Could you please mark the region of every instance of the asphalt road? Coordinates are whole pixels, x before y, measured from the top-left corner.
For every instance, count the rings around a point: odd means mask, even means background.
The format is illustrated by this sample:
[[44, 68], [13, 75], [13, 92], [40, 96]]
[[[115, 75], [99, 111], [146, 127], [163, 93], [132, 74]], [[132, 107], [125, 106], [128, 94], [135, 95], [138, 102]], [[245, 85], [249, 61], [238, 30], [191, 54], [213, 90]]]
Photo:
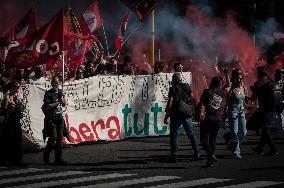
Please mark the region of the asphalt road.
[[[24, 162], [28, 164], [28, 168], [0, 168], [0, 187], [109, 187], [205, 187], [284, 187], [284, 162], [283, 158], [284, 152], [284, 141], [280, 134], [275, 133], [277, 147], [279, 151], [279, 156], [262, 156], [255, 153], [252, 148], [257, 146], [259, 138], [255, 132], [249, 132], [241, 146], [243, 160], [232, 159], [222, 138], [223, 130], [219, 134], [216, 153], [219, 160], [215, 167], [205, 167], [206, 157], [204, 150], [201, 151], [201, 160], [197, 161], [193, 161], [192, 150], [189, 141], [185, 135], [180, 135], [179, 139], [180, 143], [179, 148], [179, 159], [177, 163], [167, 163], [170, 152], [169, 136], [140, 138], [130, 138], [120, 141], [104, 143], [87, 144], [65, 148], [63, 152], [64, 158], [69, 163], [63, 166], [47, 165], [42, 162], [42, 152], [30, 153], [24, 153]], [[52, 152], [51, 161], [55, 158]]]

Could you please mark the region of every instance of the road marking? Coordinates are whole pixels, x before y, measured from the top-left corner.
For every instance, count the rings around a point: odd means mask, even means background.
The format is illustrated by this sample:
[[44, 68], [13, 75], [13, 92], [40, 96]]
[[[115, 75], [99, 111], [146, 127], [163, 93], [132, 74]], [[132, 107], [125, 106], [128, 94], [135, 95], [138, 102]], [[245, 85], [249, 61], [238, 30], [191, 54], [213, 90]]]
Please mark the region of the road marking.
[[0, 171], [0, 177], [3, 176], [12, 175], [23, 174], [27, 173], [36, 172], [49, 170], [51, 169], [41, 169], [33, 168], [30, 168], [26, 169], [15, 170], [5, 171]]
[[31, 176], [20, 177], [12, 178], [1, 179], [0, 182], [0, 184], [10, 183], [14, 183], [18, 182], [31, 180], [44, 179], [56, 177], [69, 176], [74, 175], [78, 175], [83, 174], [90, 173], [92, 172], [75, 171], [67, 171], [65, 172], [60, 172], [48, 174], [37, 175]]
[[137, 184], [153, 182], [157, 182], [160, 181], [174, 179], [179, 178], [181, 177], [173, 176], [153, 176], [155, 177], [142, 178], [138, 179], [126, 180], [114, 182], [108, 183], [96, 184], [94, 185], [82, 186], [79, 188], [97, 188], [95, 187], [102, 188], [107, 188], [116, 187], [129, 186]]
[[[78, 183], [86, 182], [91, 181], [102, 180], [112, 178], [118, 178], [120, 177], [133, 176], [138, 174], [124, 174], [114, 173], [112, 174], [100, 175], [94, 176], [84, 177], [68, 179], [52, 181], [49, 181], [37, 183], [22, 185], [21, 184], [21, 188], [36, 188], [47, 187], [63, 185]], [[13, 187], [18, 187], [16, 186], [15, 186]]]
[[[284, 182], [280, 182], [268, 181], [254, 181], [256, 182], [252, 182], [240, 184], [227, 186], [223, 186], [222, 188], [252, 188], [263, 187], [270, 186], [274, 185], [283, 184]], [[220, 186], [219, 188], [221, 188]]]
[[204, 178], [206, 179], [201, 179], [197, 180], [187, 181], [175, 183], [164, 184], [162, 185], [158, 185], [147, 187], [143, 187], [146, 188], [172, 188], [170, 187], [180, 188], [192, 186], [204, 185], [207, 184], [223, 182], [232, 180], [230, 179], [222, 179], [208, 178]]

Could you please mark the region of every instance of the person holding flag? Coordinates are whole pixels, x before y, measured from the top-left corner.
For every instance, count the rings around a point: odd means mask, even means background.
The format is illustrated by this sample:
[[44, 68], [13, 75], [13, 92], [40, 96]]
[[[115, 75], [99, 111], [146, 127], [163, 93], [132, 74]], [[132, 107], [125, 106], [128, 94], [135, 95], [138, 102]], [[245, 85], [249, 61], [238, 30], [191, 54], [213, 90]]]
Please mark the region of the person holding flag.
[[64, 121], [62, 108], [66, 105], [65, 93], [59, 89], [60, 81], [59, 77], [56, 76], [52, 78], [51, 84], [52, 86], [51, 90], [46, 91], [44, 96], [42, 109], [44, 113], [45, 117], [44, 121], [43, 138], [45, 140], [47, 136], [48, 138], [47, 144], [43, 152], [43, 160], [45, 163], [49, 163], [49, 157], [52, 150], [55, 149], [55, 164], [61, 165], [67, 163], [62, 158], [62, 145], [63, 147], [62, 139], [64, 135], [69, 140], [69, 135]]

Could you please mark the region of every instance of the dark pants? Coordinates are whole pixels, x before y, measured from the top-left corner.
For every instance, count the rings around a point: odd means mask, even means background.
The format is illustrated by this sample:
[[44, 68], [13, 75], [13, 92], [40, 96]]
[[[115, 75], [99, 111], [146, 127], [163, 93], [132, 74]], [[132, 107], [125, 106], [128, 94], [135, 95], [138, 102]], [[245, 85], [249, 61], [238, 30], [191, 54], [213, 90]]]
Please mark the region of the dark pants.
[[0, 159], [1, 163], [3, 162], [7, 162], [11, 165], [21, 163], [23, 154], [22, 153], [22, 132], [21, 127], [20, 120], [13, 117], [12, 117], [7, 121], [6, 125], [2, 125], [6, 127], [4, 127], [0, 136], [1, 138], [1, 155]]
[[177, 158], [178, 144], [178, 131], [181, 125], [183, 125], [183, 127], [190, 141], [194, 151], [194, 156], [195, 158], [199, 158], [199, 148], [197, 140], [195, 135], [194, 128], [192, 122], [192, 118], [180, 117], [171, 117], [170, 124], [170, 137], [171, 153], [171, 157], [175, 159]]
[[263, 148], [266, 144], [270, 147], [270, 151], [275, 152], [277, 151], [275, 146], [271, 132], [271, 128], [267, 127], [263, 127], [265, 128], [262, 128], [261, 132], [261, 136], [259, 144], [259, 146], [262, 150]]
[[222, 121], [220, 120], [209, 120], [207, 119], [201, 123], [200, 126], [200, 141], [209, 157], [213, 156], [215, 154], [216, 144], [216, 140], [219, 130], [222, 125]]
[[275, 128], [276, 113], [273, 111], [274, 112], [269, 112], [265, 114], [266, 126], [262, 128], [261, 132], [261, 136], [259, 144], [260, 149], [264, 149], [263, 148], [267, 143], [270, 148], [271, 153], [272, 152], [276, 152], [277, 151], [275, 146], [273, 138], [271, 133], [271, 129], [274, 128]]
[[46, 157], [48, 158], [50, 153], [54, 148], [55, 152], [55, 160], [62, 160], [62, 149], [63, 143], [62, 143], [64, 124], [64, 120], [62, 116], [57, 116], [53, 117], [51, 126], [49, 132], [47, 144], [44, 152], [45, 152]]

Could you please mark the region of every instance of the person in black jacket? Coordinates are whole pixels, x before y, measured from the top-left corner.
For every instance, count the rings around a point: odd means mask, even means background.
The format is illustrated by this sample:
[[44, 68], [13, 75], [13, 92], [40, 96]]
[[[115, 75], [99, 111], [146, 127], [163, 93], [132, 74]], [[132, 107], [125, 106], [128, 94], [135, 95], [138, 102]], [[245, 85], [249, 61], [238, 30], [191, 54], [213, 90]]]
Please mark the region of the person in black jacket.
[[194, 151], [194, 156], [195, 160], [199, 160], [199, 148], [194, 129], [192, 122], [192, 116], [187, 115], [183, 114], [179, 111], [178, 102], [179, 98], [184, 97], [185, 101], [191, 101], [191, 87], [186, 83], [182, 83], [181, 74], [182, 73], [174, 73], [172, 77], [172, 87], [170, 87], [168, 98], [169, 98], [168, 101], [166, 109], [166, 115], [164, 119], [164, 123], [168, 125], [168, 119], [170, 116], [170, 137], [171, 153], [171, 157], [170, 162], [176, 162], [177, 158], [178, 144], [178, 139], [177, 139], [179, 127], [182, 124], [185, 131], [188, 137], [189, 138]]
[[266, 68], [262, 66], [258, 67], [257, 68], [258, 80], [255, 82], [253, 87], [252, 88], [252, 99], [253, 99], [258, 102], [259, 117], [264, 124], [261, 128], [261, 136], [258, 147], [252, 149], [256, 152], [260, 154], [264, 154], [263, 151], [265, 145], [268, 144], [270, 151], [266, 154], [271, 155], [278, 155], [278, 153], [271, 133], [271, 129], [276, 126], [275, 125], [276, 116], [275, 105], [275, 99], [273, 93], [273, 86], [272, 82], [268, 77]]
[[62, 107], [66, 105], [65, 94], [62, 90], [59, 90], [60, 81], [58, 77], [53, 77], [51, 82], [52, 88], [45, 92], [44, 98], [43, 102], [44, 102], [42, 109], [45, 115], [43, 134], [44, 141], [48, 137], [47, 144], [43, 152], [43, 159], [45, 163], [49, 163], [49, 156], [51, 151], [55, 148], [55, 164], [65, 164], [66, 162], [62, 160], [62, 145], [63, 147], [62, 139], [63, 135], [69, 140], [68, 133], [63, 116]]

